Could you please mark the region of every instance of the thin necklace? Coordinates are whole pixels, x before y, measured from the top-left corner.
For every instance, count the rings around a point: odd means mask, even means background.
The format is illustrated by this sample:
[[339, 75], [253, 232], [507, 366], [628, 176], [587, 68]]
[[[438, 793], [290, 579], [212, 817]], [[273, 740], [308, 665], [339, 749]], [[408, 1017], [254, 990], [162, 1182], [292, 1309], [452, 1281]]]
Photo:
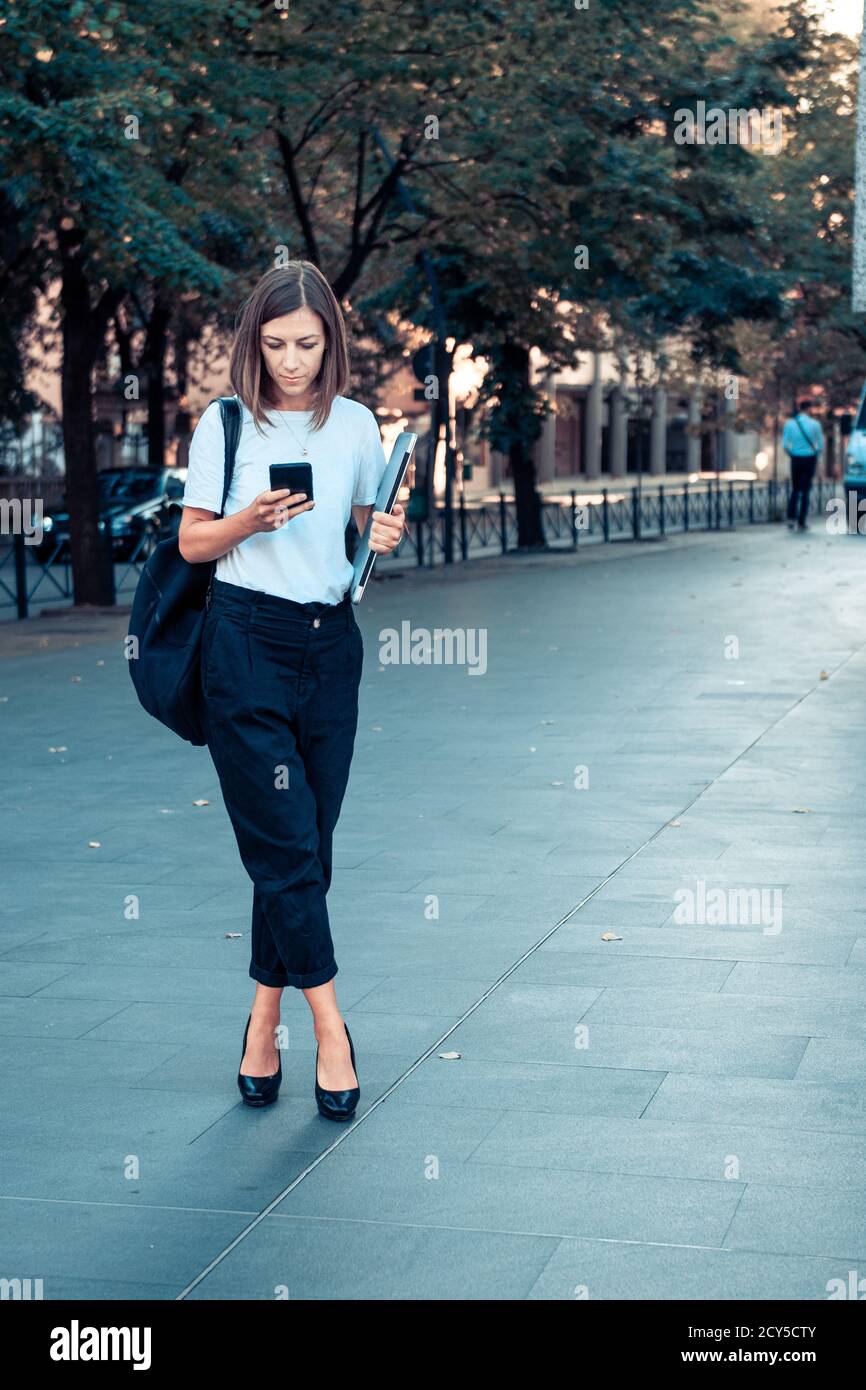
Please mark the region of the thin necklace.
[[293, 428], [286, 417], [288, 412], [277, 411], [277, 413], [284, 419], [286, 424], [293, 436], [301, 451], [302, 456], [306, 458], [309, 454], [309, 451], [307, 447], [301, 443]]

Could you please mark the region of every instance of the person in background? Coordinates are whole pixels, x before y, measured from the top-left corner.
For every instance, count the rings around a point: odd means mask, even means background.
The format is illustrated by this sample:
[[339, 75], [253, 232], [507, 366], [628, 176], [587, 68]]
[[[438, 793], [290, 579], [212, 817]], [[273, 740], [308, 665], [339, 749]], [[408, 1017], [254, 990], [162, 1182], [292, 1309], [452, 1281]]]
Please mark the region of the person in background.
[[798, 412], [785, 421], [782, 437], [782, 447], [789, 454], [791, 462], [791, 487], [787, 512], [787, 522], [789, 529], [806, 530], [810, 492], [815, 473], [818, 456], [824, 449], [823, 432], [819, 421], [812, 417], [812, 401], [803, 398], [798, 404]]

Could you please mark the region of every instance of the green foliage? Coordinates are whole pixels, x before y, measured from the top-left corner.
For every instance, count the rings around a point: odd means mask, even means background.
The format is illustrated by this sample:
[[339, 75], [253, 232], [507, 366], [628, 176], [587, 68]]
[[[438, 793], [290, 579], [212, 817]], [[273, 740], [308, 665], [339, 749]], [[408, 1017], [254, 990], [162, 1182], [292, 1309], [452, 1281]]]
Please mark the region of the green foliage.
[[[5, 335], [0, 334], [0, 413], [22, 410], [23, 333], [38, 294], [74, 264], [87, 280], [92, 306], [119, 295], [132, 331], [143, 334], [156, 295], [174, 305], [171, 332], [188, 349], [210, 323], [226, 330], [241, 293], [273, 262], [275, 245], [318, 262], [346, 304], [356, 340], [362, 329], [382, 342], [377, 367], [400, 359], [400, 324], [437, 329], [428, 271], [434, 266], [448, 334], [469, 341], [490, 366], [482, 397], [492, 404], [487, 427], [498, 448], [536, 438], [543, 409], [526, 367], [529, 348], [538, 347], [555, 369], [611, 334], [651, 343], [668, 334], [690, 342], [697, 362], [746, 370], [744, 324], [763, 325], [768, 339], [805, 346], [819, 376], [837, 372], [840, 344], [850, 344], [851, 376], [862, 371], [863, 327], [844, 307], [849, 263], [853, 128], [851, 46], [821, 34], [800, 0], [768, 26], [748, 5], [728, 6], [724, 28], [709, 0], [608, 0], [581, 10], [529, 0], [336, 0], [320, 8], [211, 0], [205, 5], [163, 0], [47, 4], [42, 0], [7, 0], [0, 25], [0, 186], [15, 234], [0, 243], [0, 280], [13, 295]], [[786, 144], [778, 156], [735, 146], [679, 145], [672, 139], [675, 115], [700, 101], [727, 107], [777, 107], [784, 113]], [[588, 247], [589, 265], [575, 266], [577, 245]]]

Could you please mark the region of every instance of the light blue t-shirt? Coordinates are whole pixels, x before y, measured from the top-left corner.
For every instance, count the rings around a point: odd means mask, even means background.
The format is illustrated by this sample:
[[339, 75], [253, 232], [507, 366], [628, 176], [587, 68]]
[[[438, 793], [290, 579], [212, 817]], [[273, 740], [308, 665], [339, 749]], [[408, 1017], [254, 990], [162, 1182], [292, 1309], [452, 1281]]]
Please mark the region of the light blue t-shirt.
[[[264, 435], [258, 434], [250, 411], [242, 406], [242, 426], [225, 512], [227, 516], [244, 508], [269, 487], [270, 463], [311, 462], [315, 507], [292, 518], [276, 531], [255, 533], [216, 560], [215, 576], [220, 580], [301, 602], [339, 603], [353, 577], [353, 568], [345, 553], [345, 530], [351, 518], [351, 506], [373, 504], [387, 463], [375, 414], [360, 402], [338, 395], [320, 431], [311, 429], [312, 411], [271, 411], [272, 426], [264, 426]], [[224, 479], [224, 438], [218, 402], [214, 400], [203, 412], [190, 442], [188, 473], [182, 504], [220, 512]], [[304, 460], [299, 442], [310, 451]]]
[[821, 452], [824, 446], [823, 433], [820, 422], [803, 411], [787, 420], [783, 428], [782, 439], [783, 450], [793, 457], [804, 457]]

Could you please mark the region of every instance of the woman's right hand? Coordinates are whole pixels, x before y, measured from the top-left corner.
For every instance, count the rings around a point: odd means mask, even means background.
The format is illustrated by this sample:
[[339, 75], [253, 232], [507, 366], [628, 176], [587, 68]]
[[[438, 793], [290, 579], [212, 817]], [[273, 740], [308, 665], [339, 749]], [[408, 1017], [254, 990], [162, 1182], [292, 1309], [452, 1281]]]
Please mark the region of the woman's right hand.
[[305, 511], [312, 509], [315, 505], [314, 500], [306, 500], [306, 493], [294, 493], [287, 489], [267, 490], [260, 494], [244, 509], [250, 534], [272, 531], [280, 528], [289, 520]]

